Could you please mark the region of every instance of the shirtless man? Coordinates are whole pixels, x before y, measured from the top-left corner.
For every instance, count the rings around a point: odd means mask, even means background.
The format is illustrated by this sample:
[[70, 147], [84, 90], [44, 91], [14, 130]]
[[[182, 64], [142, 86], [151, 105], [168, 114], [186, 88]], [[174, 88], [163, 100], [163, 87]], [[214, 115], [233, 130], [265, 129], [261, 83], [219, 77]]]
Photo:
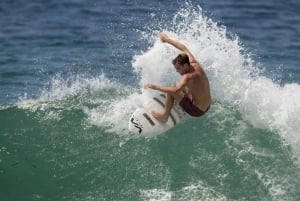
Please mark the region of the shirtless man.
[[165, 106], [166, 104], [165, 111], [151, 111], [152, 115], [157, 119], [162, 122], [167, 122], [172, 108], [174, 103], [174, 100], [178, 102], [181, 107], [189, 114], [192, 116], [201, 116], [205, 114], [208, 110], [210, 106], [211, 102], [210, 88], [208, 79], [203, 69], [200, 65], [196, 60], [193, 55], [185, 45], [168, 37], [165, 33], [161, 33], [160, 38], [162, 42], [170, 44], [176, 48], [182, 51], [172, 62], [176, 70], [181, 76], [180, 80], [178, 82], [175, 86], [163, 86], [152, 84], [147, 84], [143, 87], [146, 89], [150, 88], [152, 89], [161, 91], [167, 94]]

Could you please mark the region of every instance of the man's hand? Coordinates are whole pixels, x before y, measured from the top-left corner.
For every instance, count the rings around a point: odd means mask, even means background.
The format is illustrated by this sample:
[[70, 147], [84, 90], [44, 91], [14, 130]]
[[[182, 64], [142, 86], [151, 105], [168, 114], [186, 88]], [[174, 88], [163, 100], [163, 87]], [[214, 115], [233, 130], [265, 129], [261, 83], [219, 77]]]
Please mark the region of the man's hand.
[[159, 34], [159, 35], [162, 42], [167, 42], [167, 41], [169, 38], [166, 34], [162, 33]]
[[150, 89], [148, 88], [152, 89], [155, 89], [155, 85], [151, 84], [145, 84], [144, 87], [146, 89]]

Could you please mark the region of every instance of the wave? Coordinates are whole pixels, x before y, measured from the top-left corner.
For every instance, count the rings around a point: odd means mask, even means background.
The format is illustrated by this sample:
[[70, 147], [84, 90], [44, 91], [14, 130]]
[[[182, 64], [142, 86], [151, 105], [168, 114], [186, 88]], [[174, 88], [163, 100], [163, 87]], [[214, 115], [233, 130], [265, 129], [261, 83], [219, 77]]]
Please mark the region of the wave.
[[[96, 75], [74, 74], [64, 77], [59, 74], [53, 77], [37, 98], [21, 97], [17, 105], [1, 107], [0, 111], [3, 116], [19, 112], [19, 119], [29, 116], [39, 121], [48, 122], [41, 130], [45, 136], [51, 130], [54, 134], [61, 131], [55, 138], [55, 143], [63, 141], [61, 147], [68, 145], [69, 153], [78, 152], [77, 145], [72, 144], [73, 133], [77, 128], [70, 129], [70, 125], [79, 124], [78, 145], [82, 145], [81, 134], [96, 132], [91, 127], [109, 134], [132, 137], [127, 129], [129, 116], [134, 109], [145, 101], [154, 91], [143, 89], [143, 85], [149, 82], [166, 85], [173, 85], [178, 78], [170, 61], [179, 53], [176, 49], [159, 41], [158, 32], [163, 31], [186, 44], [195, 55], [207, 73], [211, 84], [213, 103], [207, 115], [200, 119], [190, 119], [156, 140], [129, 141], [125, 146], [117, 140], [112, 143], [109, 138], [104, 145], [102, 137], [96, 142], [88, 141], [83, 149], [93, 156], [97, 168], [91, 175], [101, 174], [116, 175], [109, 170], [117, 164], [129, 164], [125, 167], [117, 167], [127, 180], [128, 172], [138, 176], [145, 187], [139, 190], [140, 199], [169, 200], [173, 198], [183, 200], [231, 200], [234, 196], [249, 197], [268, 200], [287, 200], [299, 194], [298, 185], [299, 169], [286, 156], [290, 157], [289, 153], [281, 153], [287, 150], [280, 146], [285, 143], [292, 147], [293, 153], [299, 160], [300, 150], [299, 144], [300, 106], [298, 100], [300, 96], [300, 87], [296, 83], [280, 85], [264, 75], [263, 66], [252, 59], [251, 54], [243, 45], [238, 37], [229, 33], [226, 27], [218, 24], [204, 15], [201, 8], [187, 3], [185, 7], [179, 10], [175, 15], [172, 23], [160, 24], [145, 32], [141, 32], [141, 39], [149, 43], [148, 50], [132, 56], [132, 70], [137, 74], [138, 86], [130, 86], [109, 78], [103, 73]], [[155, 178], [163, 185], [158, 186], [145, 184], [145, 178]], [[117, 186], [118, 191], [120, 187], [136, 192], [137, 185], [132, 187], [126, 182]], [[67, 118], [73, 123], [50, 127], [52, 122], [58, 122]], [[109, 167], [100, 162], [98, 152], [105, 152], [103, 162], [114, 160]], [[246, 183], [239, 194], [235, 192], [236, 185]], [[95, 183], [93, 187], [98, 192], [103, 193], [98, 187], [104, 184]], [[58, 160], [54, 154], [53, 159], [66, 163], [64, 157]], [[111, 151], [111, 147], [119, 145], [114, 154]], [[179, 153], [176, 148], [180, 148], [181, 156], [169, 158]], [[90, 185], [90, 177], [85, 177], [86, 184]], [[72, 169], [79, 156], [74, 161], [70, 160]], [[99, 169], [97, 165], [107, 167], [107, 170]], [[11, 111], [16, 107], [23, 112]], [[65, 126], [70, 133], [65, 134]], [[182, 159], [183, 163], [177, 166], [178, 162]], [[188, 137], [181, 135], [188, 132]], [[37, 137], [37, 144], [42, 144]], [[84, 165], [86, 160], [79, 161]], [[136, 164], [136, 156], [140, 157]], [[43, 151], [48, 154], [49, 149]], [[20, 127], [16, 120], [15, 125]], [[260, 142], [265, 144], [260, 146]], [[61, 130], [57, 131], [58, 126]], [[184, 172], [185, 176], [180, 175]]]
[[[204, 68], [208, 75], [211, 86], [213, 101], [221, 104], [221, 108], [215, 104], [210, 112], [212, 117], [216, 118], [214, 114], [218, 114], [225, 108], [229, 108], [240, 113], [243, 119], [249, 122], [252, 126], [270, 131], [279, 134], [285, 142], [292, 147], [296, 156], [300, 156], [300, 105], [300, 86], [296, 83], [280, 85], [264, 75], [263, 66], [252, 59], [251, 54], [243, 45], [238, 36], [230, 33], [225, 26], [221, 25], [204, 15], [201, 6], [196, 7], [186, 2], [186, 6], [178, 11], [173, 18], [173, 23], [164, 25], [160, 24], [149, 32], [141, 32], [141, 40], [147, 41], [150, 45], [146, 51], [133, 56], [132, 61], [133, 70], [136, 74], [139, 81], [139, 86], [129, 86], [106, 78], [103, 73], [98, 76], [72, 75], [66, 79], [57, 74], [50, 82], [49, 87], [43, 89], [38, 99], [29, 99], [25, 96], [17, 103], [18, 107], [26, 108], [32, 111], [45, 111], [45, 118], [59, 118], [61, 114], [61, 108], [75, 108], [83, 111], [86, 116], [86, 125], [95, 125], [119, 134], [129, 134], [127, 128], [127, 120], [130, 113], [154, 92], [150, 90], [144, 90], [143, 85], [148, 82], [166, 85], [173, 85], [178, 78], [171, 64], [171, 59], [180, 52], [169, 45], [161, 43], [158, 38], [159, 30], [184, 43], [189, 47]], [[230, 123], [234, 125], [235, 121]], [[231, 118], [227, 116], [223, 118]]]
[[[156, 30], [161, 30], [165, 32], [170, 36], [186, 44], [193, 53], [204, 68], [208, 75], [211, 86], [213, 101], [221, 103], [223, 108], [227, 106], [240, 112], [243, 118], [256, 128], [261, 128], [279, 134], [293, 149], [295, 154], [299, 159], [300, 153], [300, 102], [298, 101], [300, 97], [300, 86], [296, 83], [281, 85], [273, 81], [271, 77], [265, 76], [263, 65], [252, 59], [251, 53], [244, 47], [238, 36], [230, 33], [225, 26], [220, 25], [204, 15], [201, 6], [196, 7], [187, 2], [186, 7], [178, 11], [174, 17], [171, 25], [161, 25]], [[154, 30], [151, 34], [147, 33], [143, 33], [143, 39], [154, 43], [148, 50], [140, 55], [135, 56], [133, 62], [133, 68], [140, 76], [140, 85], [142, 86], [149, 82], [168, 85], [173, 84], [176, 77], [170, 60], [180, 52], [169, 45], [161, 43], [158, 38], [158, 32]]]
[[105, 128], [109, 132], [114, 132], [121, 135], [125, 131], [128, 133], [127, 129], [128, 121], [125, 121], [135, 106], [133, 103], [138, 101], [136, 89], [132, 87], [123, 85], [117, 82], [110, 80], [103, 73], [98, 76], [93, 77], [89, 77], [85, 75], [70, 75], [67, 79], [58, 74], [49, 82], [49, 86], [43, 89], [39, 97], [34, 99], [27, 99], [26, 93], [17, 104], [17, 107], [28, 110], [38, 117], [42, 116], [44, 120], [56, 119], [57, 120], [61, 119], [65, 111], [76, 110], [82, 111], [84, 115], [84, 126], [90, 126], [94, 125]]

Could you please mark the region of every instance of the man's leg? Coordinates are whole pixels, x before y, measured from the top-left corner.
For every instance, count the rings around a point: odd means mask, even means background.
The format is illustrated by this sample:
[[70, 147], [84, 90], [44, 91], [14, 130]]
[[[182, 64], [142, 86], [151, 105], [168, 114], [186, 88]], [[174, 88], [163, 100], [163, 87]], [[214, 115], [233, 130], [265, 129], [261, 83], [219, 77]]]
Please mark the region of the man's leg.
[[168, 119], [169, 116], [174, 103], [174, 99], [172, 95], [168, 93], [167, 94], [165, 104], [165, 108], [163, 112], [152, 111], [151, 114], [158, 120], [164, 123], [165, 123], [169, 120]]
[[176, 94], [167, 93], [165, 104], [165, 108], [163, 112], [152, 111], [151, 113], [155, 118], [164, 123], [166, 123], [167, 122], [170, 115], [170, 113], [174, 103], [174, 99], [179, 102], [180, 102], [182, 98], [183, 98], [185, 94], [182, 92], [177, 93], [179, 94], [174, 93]]

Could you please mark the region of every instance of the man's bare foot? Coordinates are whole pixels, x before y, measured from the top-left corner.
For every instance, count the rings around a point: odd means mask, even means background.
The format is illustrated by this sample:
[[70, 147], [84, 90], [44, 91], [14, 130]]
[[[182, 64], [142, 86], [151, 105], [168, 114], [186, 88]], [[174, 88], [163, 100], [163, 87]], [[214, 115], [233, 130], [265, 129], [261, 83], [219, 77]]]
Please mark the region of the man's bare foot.
[[166, 116], [162, 113], [154, 111], [151, 111], [151, 113], [153, 116], [155, 118], [163, 123], [166, 123], [168, 120], [168, 116]]

